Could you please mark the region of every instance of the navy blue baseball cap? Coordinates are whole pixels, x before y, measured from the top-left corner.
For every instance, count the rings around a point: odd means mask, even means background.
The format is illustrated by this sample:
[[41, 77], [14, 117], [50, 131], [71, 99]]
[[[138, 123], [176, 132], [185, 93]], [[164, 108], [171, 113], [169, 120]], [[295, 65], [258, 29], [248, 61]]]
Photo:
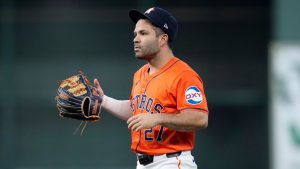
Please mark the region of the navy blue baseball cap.
[[160, 28], [161, 29], [168, 35], [171, 42], [175, 40], [178, 29], [178, 25], [177, 21], [173, 15], [169, 12], [161, 8], [157, 7], [153, 7], [142, 13], [137, 10], [133, 9], [129, 11], [129, 16], [134, 23], [137, 23], [139, 19], [147, 19], [155, 26]]

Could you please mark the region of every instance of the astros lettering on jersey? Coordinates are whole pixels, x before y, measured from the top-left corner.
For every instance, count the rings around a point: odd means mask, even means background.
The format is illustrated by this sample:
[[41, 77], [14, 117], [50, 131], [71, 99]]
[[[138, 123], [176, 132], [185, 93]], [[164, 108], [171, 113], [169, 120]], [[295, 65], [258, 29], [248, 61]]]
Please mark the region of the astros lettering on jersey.
[[[186, 109], [191, 109], [200, 113], [208, 113], [207, 101], [204, 93], [202, 80], [196, 72], [184, 62], [174, 56], [163, 68], [150, 75], [148, 74], [149, 66], [148, 64], [145, 65], [136, 72], [134, 76], [132, 90], [130, 98], [133, 115], [144, 113], [162, 113], [175, 114]], [[137, 153], [156, 155], [188, 150], [192, 150], [194, 146], [195, 131], [187, 132], [182, 132], [173, 130], [160, 125], [159, 125], [150, 129], [144, 129], [140, 131], [132, 131], [132, 141], [131, 150]]]

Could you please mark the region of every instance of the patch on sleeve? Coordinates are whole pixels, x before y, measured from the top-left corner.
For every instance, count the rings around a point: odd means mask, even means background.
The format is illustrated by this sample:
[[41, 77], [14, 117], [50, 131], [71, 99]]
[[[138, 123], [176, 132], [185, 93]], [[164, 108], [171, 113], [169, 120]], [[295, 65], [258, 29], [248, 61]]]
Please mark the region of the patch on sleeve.
[[187, 102], [194, 105], [197, 104], [201, 103], [203, 99], [201, 92], [198, 88], [194, 86], [190, 86], [190, 88], [189, 86], [185, 92], [185, 98]]

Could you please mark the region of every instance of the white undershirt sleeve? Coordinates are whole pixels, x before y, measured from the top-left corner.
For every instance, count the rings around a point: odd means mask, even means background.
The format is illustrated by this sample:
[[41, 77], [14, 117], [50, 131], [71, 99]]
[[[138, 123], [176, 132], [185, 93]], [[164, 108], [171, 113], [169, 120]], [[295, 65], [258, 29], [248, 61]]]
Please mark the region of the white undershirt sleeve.
[[109, 97], [105, 95], [103, 97], [102, 109], [103, 108], [109, 112], [110, 113], [123, 120], [127, 121], [128, 118], [132, 116], [132, 112], [130, 104], [130, 100], [117, 100], [113, 98]]

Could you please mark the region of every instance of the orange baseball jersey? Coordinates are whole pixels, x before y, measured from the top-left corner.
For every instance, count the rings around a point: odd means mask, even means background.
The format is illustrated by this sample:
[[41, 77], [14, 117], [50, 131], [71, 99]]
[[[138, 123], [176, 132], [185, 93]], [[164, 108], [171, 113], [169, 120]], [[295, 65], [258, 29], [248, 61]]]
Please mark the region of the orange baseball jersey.
[[[134, 115], [142, 113], [162, 113], [175, 114], [184, 109], [193, 109], [196, 111], [208, 113], [207, 101], [204, 93], [202, 80], [196, 72], [184, 62], [174, 56], [163, 68], [150, 75], [148, 74], [149, 66], [148, 64], [145, 65], [136, 72], [134, 76], [132, 91], [130, 96], [131, 106]], [[186, 132], [176, 131], [159, 125], [150, 129], [144, 129], [140, 131], [132, 131], [132, 141], [131, 150], [137, 153], [140, 153], [152, 155], [156, 155], [177, 152], [177, 151], [192, 150], [194, 146], [194, 142], [195, 132]]]

